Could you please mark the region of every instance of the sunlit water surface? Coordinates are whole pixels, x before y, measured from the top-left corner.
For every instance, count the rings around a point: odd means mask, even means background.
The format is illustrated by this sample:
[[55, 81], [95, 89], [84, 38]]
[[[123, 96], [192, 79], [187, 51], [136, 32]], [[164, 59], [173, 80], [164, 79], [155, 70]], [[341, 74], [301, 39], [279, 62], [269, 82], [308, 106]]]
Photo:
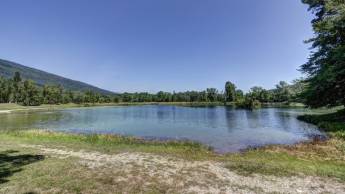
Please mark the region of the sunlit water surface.
[[0, 114], [0, 129], [27, 129], [38, 128], [83, 133], [99, 133], [118, 134], [149, 138], [166, 139], [186, 139], [200, 142], [209, 145], [219, 152], [236, 152], [251, 147], [255, 147], [270, 144], [293, 144], [298, 142], [311, 140], [312, 137], [323, 135], [315, 126], [302, 122], [296, 119], [297, 115], [302, 113], [303, 109], [291, 109], [269, 108], [261, 109], [252, 111], [248, 110], [239, 110], [222, 106], [216, 107], [203, 107], [201, 108], [174, 106], [148, 105], [146, 106], [102, 107], [71, 109], [49, 112], [35, 112], [4, 114]]

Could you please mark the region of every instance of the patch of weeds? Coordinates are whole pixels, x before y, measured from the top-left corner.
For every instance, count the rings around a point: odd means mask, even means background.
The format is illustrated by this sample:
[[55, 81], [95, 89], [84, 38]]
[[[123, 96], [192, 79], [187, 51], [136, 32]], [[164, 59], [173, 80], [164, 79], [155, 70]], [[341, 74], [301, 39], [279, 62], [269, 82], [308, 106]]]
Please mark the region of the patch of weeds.
[[270, 163], [263, 161], [259, 161], [252, 158], [251, 159], [245, 158], [241, 159], [232, 160], [226, 163], [225, 167], [231, 170], [236, 172], [241, 175], [246, 176], [250, 176], [254, 174], [274, 175], [277, 176], [292, 176], [297, 174], [293, 171], [288, 170], [286, 167], [282, 166], [279, 162], [275, 164], [274, 163]]

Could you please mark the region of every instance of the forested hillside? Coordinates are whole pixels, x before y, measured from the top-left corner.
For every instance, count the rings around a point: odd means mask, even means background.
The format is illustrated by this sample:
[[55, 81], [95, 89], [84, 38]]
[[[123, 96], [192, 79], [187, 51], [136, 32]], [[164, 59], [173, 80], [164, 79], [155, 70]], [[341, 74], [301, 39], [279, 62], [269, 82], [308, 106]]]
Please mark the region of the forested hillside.
[[90, 90], [96, 93], [104, 94], [108, 95], [113, 93], [109, 91], [101, 89], [97, 87], [78, 81], [73, 80], [56, 75], [49, 73], [36, 69], [21, 65], [13, 62], [0, 59], [0, 77], [11, 78], [14, 76], [15, 72], [19, 72], [21, 76], [24, 80], [33, 80], [37, 84], [41, 86], [46, 85], [61, 85], [64, 89], [73, 91], [77, 91], [81, 92], [90, 91]]

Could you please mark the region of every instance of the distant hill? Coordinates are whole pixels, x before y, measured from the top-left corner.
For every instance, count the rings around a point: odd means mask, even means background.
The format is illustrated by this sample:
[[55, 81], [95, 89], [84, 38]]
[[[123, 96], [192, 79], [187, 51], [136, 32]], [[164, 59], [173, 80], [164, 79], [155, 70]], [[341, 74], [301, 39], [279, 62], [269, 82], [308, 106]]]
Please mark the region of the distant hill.
[[12, 78], [15, 72], [19, 72], [20, 73], [22, 78], [25, 79], [29, 79], [34, 81], [39, 85], [44, 86], [42, 85], [49, 84], [60, 85], [67, 90], [76, 91], [81, 91], [81, 92], [89, 90], [99, 93], [109, 95], [114, 93], [88, 84], [70, 79], [43, 71], [36, 69], [32, 68], [19, 64], [9, 61], [0, 59], [0, 76], [7, 78]]

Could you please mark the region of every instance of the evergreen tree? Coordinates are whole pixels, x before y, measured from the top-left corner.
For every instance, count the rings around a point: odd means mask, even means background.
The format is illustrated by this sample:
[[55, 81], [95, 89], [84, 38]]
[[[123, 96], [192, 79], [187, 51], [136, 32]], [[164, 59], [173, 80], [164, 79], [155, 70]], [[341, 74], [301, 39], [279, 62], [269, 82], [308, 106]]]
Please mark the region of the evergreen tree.
[[235, 84], [232, 83], [228, 81], [227, 83], [226, 81], [225, 88], [225, 101], [228, 102], [232, 102], [236, 100], [236, 88]]
[[207, 88], [206, 90], [207, 96], [207, 100], [211, 102], [215, 102], [217, 98], [217, 94], [218, 92], [216, 88]]
[[13, 77], [12, 87], [13, 87], [10, 99], [12, 99], [9, 101], [13, 101], [11, 102], [17, 103], [21, 101], [21, 94], [22, 90], [21, 79], [22, 81], [21, 76], [19, 72], [15, 72], [15, 73]]
[[315, 19], [312, 20], [312, 24], [315, 36], [306, 42], [311, 43], [313, 51], [307, 63], [301, 66], [301, 70], [309, 76], [307, 80], [308, 84], [307, 89], [304, 95], [306, 98], [306, 103], [312, 107], [331, 106], [335, 106], [341, 104], [345, 105], [345, 27], [345, 0], [302, 0], [302, 2], [309, 5], [309, 9], [315, 14]]
[[22, 81], [21, 76], [19, 72], [15, 72], [13, 79], [14, 82], [17, 83], [21, 82]]
[[0, 103], [7, 103], [11, 100], [10, 99], [12, 92], [12, 85], [11, 80], [3, 79], [5, 78], [0, 77]]
[[23, 86], [22, 99], [21, 101], [24, 106], [36, 106], [41, 104], [41, 98], [39, 89], [36, 87], [32, 81], [26, 80], [25, 82], [24, 80]]

